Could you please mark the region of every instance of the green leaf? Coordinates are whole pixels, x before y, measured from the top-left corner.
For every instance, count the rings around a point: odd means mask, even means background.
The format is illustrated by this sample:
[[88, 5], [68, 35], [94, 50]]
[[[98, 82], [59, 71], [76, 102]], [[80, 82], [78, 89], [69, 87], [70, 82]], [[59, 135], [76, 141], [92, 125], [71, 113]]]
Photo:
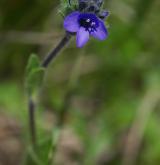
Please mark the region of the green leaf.
[[30, 59], [29, 57], [28, 63], [26, 69], [26, 73], [27, 75], [34, 69], [40, 66], [40, 61], [37, 55], [35, 54], [31, 54]]
[[35, 93], [42, 84], [44, 75], [44, 68], [42, 67], [41, 66], [39, 59], [35, 54], [32, 54], [30, 58], [29, 57], [29, 61], [26, 69], [26, 80], [25, 84], [26, 84], [27, 93], [31, 96], [35, 94]]

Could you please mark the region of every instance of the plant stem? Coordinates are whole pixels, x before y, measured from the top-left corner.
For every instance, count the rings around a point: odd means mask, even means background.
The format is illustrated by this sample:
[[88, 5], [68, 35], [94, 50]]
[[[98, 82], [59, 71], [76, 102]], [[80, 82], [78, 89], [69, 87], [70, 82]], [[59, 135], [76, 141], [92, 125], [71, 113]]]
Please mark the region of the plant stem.
[[29, 97], [29, 101], [28, 105], [29, 111], [29, 122], [30, 132], [31, 140], [33, 147], [34, 149], [36, 145], [36, 133], [35, 118], [35, 105], [33, 100], [32, 97]]
[[65, 36], [63, 38], [57, 46], [56, 48], [51, 51], [48, 55], [47, 57], [46, 55], [46, 57], [42, 63], [42, 67], [47, 68], [50, 63], [57, 55], [64, 47], [70, 40], [71, 38], [71, 34], [67, 32], [66, 32]]
[[[48, 54], [44, 60], [41, 65], [42, 67], [47, 68], [48, 66], [51, 62], [64, 47], [70, 40], [72, 35], [70, 33], [66, 32], [65, 36], [62, 39], [58, 45]], [[36, 131], [35, 114], [35, 104], [32, 97], [29, 97], [28, 105], [29, 113], [29, 123], [30, 131], [31, 141], [34, 148], [35, 148], [36, 144]]]

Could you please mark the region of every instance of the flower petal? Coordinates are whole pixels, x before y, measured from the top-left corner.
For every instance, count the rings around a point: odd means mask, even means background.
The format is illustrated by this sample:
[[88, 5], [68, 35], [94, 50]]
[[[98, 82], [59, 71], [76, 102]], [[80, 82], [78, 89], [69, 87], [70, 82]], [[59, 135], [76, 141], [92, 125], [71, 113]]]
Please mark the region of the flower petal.
[[89, 38], [89, 32], [84, 29], [86, 28], [81, 27], [77, 33], [77, 47], [81, 48], [82, 47], [88, 42]]
[[72, 13], [67, 16], [66, 17], [64, 21], [64, 27], [67, 31], [72, 32], [77, 32], [79, 29], [78, 16], [81, 14], [78, 12], [74, 12]]
[[98, 27], [95, 29], [97, 30], [90, 34], [97, 39], [101, 40], [105, 40], [107, 38], [108, 34], [108, 32], [104, 24], [104, 21], [103, 23], [100, 19], [99, 22], [99, 27]]

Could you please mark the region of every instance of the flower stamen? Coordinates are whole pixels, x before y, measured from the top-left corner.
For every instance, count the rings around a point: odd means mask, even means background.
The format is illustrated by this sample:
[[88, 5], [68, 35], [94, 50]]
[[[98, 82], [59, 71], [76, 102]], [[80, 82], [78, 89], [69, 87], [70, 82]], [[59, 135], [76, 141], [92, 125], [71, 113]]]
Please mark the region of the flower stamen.
[[99, 24], [96, 17], [95, 16], [95, 15], [88, 13], [84, 14], [81, 14], [78, 20], [80, 27], [84, 27], [86, 31], [88, 31], [90, 33], [94, 32], [96, 29], [97, 27], [98, 29]]

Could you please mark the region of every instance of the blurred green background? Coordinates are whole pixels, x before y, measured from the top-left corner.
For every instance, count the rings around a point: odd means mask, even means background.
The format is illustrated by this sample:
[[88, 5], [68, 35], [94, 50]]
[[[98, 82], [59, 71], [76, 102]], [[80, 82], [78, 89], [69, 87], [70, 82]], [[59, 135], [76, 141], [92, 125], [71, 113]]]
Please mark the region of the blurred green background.
[[[28, 147], [29, 142], [27, 104], [27, 98], [24, 85], [25, 73], [25, 69], [29, 57], [31, 53], [35, 53], [42, 59], [52, 49], [64, 35], [63, 20], [58, 11], [59, 1], [55, 0], [0, 0], [0, 164], [5, 165], [32, 164], [45, 165], [47, 161], [51, 136], [54, 131], [54, 124], [64, 108], [68, 111], [62, 133], [61, 140], [58, 144], [56, 152], [54, 156], [54, 164], [63, 165], [72, 165], [76, 164], [93, 165], [156, 165], [160, 165], [160, 131], [159, 127], [160, 117], [160, 23], [160, 0], [105, 0], [105, 6], [111, 13], [107, 21], [109, 33], [109, 37], [106, 41], [102, 42], [92, 39], [83, 49], [76, 49], [75, 38], [60, 55], [55, 62], [50, 65], [45, 76], [45, 81], [39, 96], [39, 104], [36, 117], [38, 129], [39, 149], [38, 153], [32, 153]], [[31, 156], [27, 156], [29, 152]]]

